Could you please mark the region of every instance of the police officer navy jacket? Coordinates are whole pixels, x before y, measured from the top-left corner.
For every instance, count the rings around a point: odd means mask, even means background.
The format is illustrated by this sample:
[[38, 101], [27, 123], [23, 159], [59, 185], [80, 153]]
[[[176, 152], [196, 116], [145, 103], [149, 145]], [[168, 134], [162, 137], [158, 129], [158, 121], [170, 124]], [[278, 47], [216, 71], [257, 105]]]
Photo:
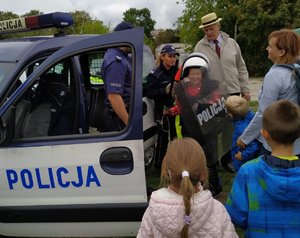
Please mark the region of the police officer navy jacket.
[[167, 94], [166, 89], [167, 85], [171, 83], [173, 78], [174, 78], [176, 71], [176, 67], [172, 66], [168, 71], [162, 62], [159, 67], [158, 67], [149, 73], [147, 81], [148, 85], [148, 87], [147, 96], [152, 99], [154, 99], [155, 107], [155, 119], [156, 121], [160, 121], [162, 116], [164, 107], [165, 107], [169, 108], [173, 106], [173, 99], [171, 95], [172, 94]]

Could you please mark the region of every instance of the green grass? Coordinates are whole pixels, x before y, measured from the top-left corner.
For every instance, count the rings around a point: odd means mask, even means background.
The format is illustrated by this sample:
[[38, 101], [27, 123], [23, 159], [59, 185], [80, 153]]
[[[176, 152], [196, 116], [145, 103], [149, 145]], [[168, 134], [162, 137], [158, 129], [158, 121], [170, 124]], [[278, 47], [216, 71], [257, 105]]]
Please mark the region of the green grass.
[[258, 107], [258, 101], [251, 101], [249, 102], [249, 106], [255, 113], [257, 111]]

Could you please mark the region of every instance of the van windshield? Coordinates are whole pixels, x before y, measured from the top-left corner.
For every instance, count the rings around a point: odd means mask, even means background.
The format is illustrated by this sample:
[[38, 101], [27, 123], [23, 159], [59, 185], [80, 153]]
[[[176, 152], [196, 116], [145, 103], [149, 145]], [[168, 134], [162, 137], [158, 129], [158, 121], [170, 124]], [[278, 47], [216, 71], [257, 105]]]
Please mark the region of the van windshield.
[[15, 65], [16, 64], [4, 62], [0, 62], [0, 84], [1, 84], [6, 75], [10, 73], [13, 69]]

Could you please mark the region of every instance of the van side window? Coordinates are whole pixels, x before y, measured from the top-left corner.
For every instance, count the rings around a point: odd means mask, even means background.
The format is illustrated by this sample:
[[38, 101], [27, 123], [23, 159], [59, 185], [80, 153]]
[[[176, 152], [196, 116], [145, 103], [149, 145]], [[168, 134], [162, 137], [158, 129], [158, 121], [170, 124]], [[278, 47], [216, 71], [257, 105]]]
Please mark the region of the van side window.
[[[60, 136], [64, 135], [66, 136], [82, 134], [85, 135], [93, 135], [105, 136], [105, 134], [110, 132], [106, 127], [104, 121], [104, 113], [106, 96], [104, 86], [104, 81], [101, 74], [101, 69], [104, 59], [104, 55], [107, 49], [101, 49], [86, 52], [81, 54], [70, 57], [54, 65], [50, 68], [38, 78], [16, 103], [14, 139], [27, 139], [38, 137]], [[27, 72], [31, 74], [38, 65], [33, 62], [22, 74], [22, 80], [21, 84], [28, 80]], [[131, 95], [130, 88], [126, 88], [127, 95]]]
[[74, 96], [74, 91], [71, 86], [70, 74], [64, 71], [64, 66], [68, 65], [67, 62], [63, 62], [56, 65], [40, 77], [38, 81], [26, 92], [23, 98], [16, 106], [15, 129], [15, 138], [21, 138], [42, 137], [60, 135], [68, 135], [76, 133], [74, 130], [75, 116], [76, 114]]
[[105, 97], [106, 99], [104, 88], [104, 81], [101, 74], [101, 68], [104, 58], [105, 51], [98, 51], [94, 52], [91, 52], [80, 57], [81, 66], [83, 70], [84, 79], [85, 83], [85, 90], [87, 102], [87, 106], [89, 114], [88, 120], [89, 126], [89, 133], [94, 134], [100, 133], [108, 131], [106, 127], [103, 119], [105, 104]]

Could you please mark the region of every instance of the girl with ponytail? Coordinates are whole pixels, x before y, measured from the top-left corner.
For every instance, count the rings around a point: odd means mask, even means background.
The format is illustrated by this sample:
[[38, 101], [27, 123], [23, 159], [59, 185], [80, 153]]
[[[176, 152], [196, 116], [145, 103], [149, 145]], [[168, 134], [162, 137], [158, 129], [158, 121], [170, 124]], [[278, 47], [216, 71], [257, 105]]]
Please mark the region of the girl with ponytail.
[[238, 237], [228, 214], [223, 204], [213, 198], [209, 190], [204, 190], [202, 186], [206, 181], [208, 177], [205, 155], [202, 148], [197, 141], [191, 138], [184, 138], [182, 139], [176, 139], [170, 142], [162, 164], [161, 179], [162, 188], [152, 193], [149, 205], [144, 215], [137, 237], [142, 238], [153, 237], [158, 238], [166, 237], [191, 238], [202, 237], [212, 238], [216, 237], [223, 238], [233, 238]]

